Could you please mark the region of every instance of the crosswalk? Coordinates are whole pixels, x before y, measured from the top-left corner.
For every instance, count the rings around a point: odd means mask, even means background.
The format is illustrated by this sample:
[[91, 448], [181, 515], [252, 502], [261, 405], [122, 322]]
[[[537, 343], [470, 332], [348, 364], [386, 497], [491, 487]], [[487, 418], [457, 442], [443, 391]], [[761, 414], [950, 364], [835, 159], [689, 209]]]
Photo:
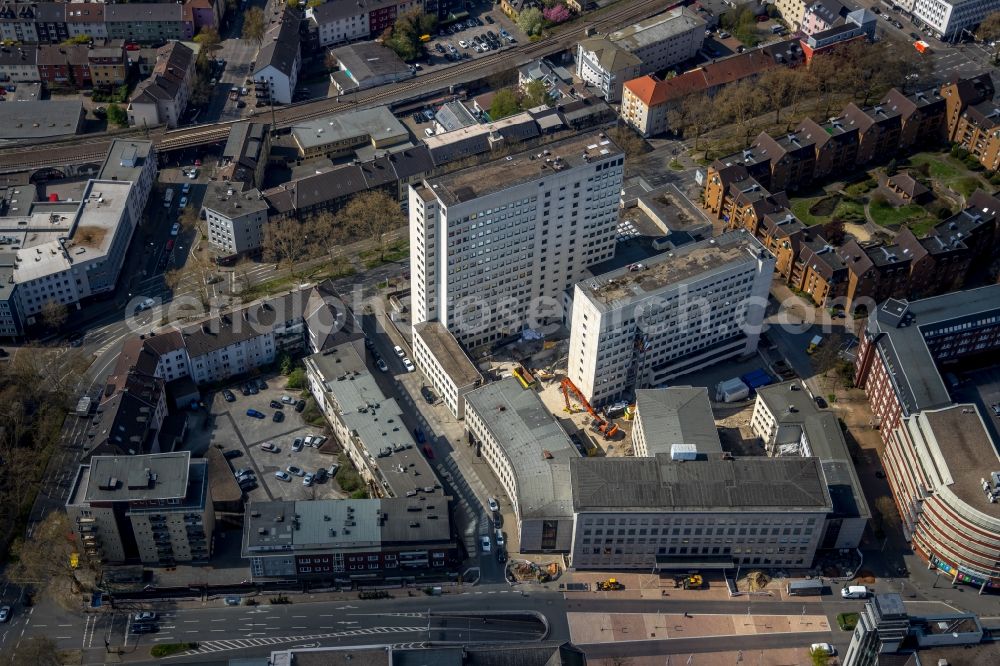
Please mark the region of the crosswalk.
[[354, 629], [331, 633], [289, 636], [200, 641], [197, 648], [185, 652], [180, 656], [187, 656], [273, 645], [281, 643], [312, 641], [323, 639], [339, 638], [356, 636], [398, 633], [415, 633], [426, 631], [426, 627], [403, 627], [399, 626], [387, 627], [380, 626]]

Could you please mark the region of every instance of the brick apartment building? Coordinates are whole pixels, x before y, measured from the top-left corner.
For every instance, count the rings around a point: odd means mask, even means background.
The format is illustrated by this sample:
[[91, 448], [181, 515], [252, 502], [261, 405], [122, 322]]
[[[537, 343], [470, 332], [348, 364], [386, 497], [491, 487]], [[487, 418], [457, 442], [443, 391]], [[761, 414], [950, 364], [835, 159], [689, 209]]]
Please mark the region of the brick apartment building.
[[703, 206], [733, 229], [743, 228], [757, 236], [776, 257], [776, 270], [792, 287], [809, 294], [817, 304], [830, 305], [842, 303], [849, 310], [860, 304], [866, 308], [889, 297], [925, 297], [961, 288], [968, 272], [989, 262], [990, 249], [997, 240], [997, 198], [981, 191], [972, 194], [962, 211], [935, 226], [931, 234], [919, 240], [905, 227], [892, 244], [862, 247], [856, 243], [837, 249], [816, 230], [810, 230], [790, 213], [785, 192], [803, 188], [820, 179], [838, 176], [856, 167], [953, 136], [982, 115], [970, 105], [992, 97], [992, 84], [987, 75], [946, 85], [939, 91], [923, 91], [907, 95], [892, 89], [879, 104], [863, 108], [850, 103], [841, 115], [822, 124], [806, 119], [791, 133], [776, 138], [762, 133], [749, 148], [714, 162], [706, 172]]
[[992, 474], [1000, 468], [996, 445], [982, 418], [992, 418], [983, 406], [956, 403], [943, 376], [945, 369], [981, 362], [994, 362], [1000, 342], [1000, 284], [910, 302], [890, 298], [870, 314], [856, 358], [855, 385], [864, 389], [886, 446], [881, 460], [903, 523], [903, 531], [918, 556], [956, 581], [983, 587], [1000, 587], [1000, 567], [996, 555], [1000, 545], [1000, 479]]

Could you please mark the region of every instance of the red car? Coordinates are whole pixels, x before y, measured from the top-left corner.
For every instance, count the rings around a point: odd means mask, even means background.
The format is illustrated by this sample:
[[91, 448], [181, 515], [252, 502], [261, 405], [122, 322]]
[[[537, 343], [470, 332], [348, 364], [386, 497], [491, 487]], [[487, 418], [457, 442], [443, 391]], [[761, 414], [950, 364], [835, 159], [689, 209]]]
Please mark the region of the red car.
[[424, 445], [423, 450], [425, 454], [428, 459], [433, 459], [434, 457], [433, 451], [429, 445]]
[[174, 239], [169, 239], [166, 244], [165, 247], [166, 251], [168, 252], [172, 250], [174, 246]]
[[132, 43], [127, 43], [124, 48], [128, 51], [136, 51], [140, 50], [140, 46], [138, 44]]
[[194, 166], [198, 167], [202, 166], [202, 163], [200, 159], [195, 159], [193, 163], [195, 165]]

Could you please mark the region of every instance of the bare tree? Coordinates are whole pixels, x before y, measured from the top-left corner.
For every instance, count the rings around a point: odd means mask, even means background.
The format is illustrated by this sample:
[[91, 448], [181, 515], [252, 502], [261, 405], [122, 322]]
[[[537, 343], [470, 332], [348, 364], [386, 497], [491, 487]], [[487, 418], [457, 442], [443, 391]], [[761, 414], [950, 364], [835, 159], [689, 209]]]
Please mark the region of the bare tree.
[[51, 511], [35, 528], [28, 539], [15, 541], [10, 550], [15, 560], [12, 568], [11, 579], [46, 586], [57, 581], [67, 581], [76, 586], [82, 585], [70, 558], [75, 554], [79, 559], [79, 564], [84, 565], [85, 561], [66, 513], [62, 511]]
[[762, 90], [769, 104], [775, 113], [775, 123], [780, 123], [780, 114], [784, 106], [793, 101], [798, 84], [798, 75], [792, 70], [781, 66], [767, 71], [758, 79], [758, 87]]
[[725, 88], [716, 96], [715, 102], [717, 111], [724, 119], [736, 126], [737, 133], [742, 135], [744, 147], [748, 145], [755, 132], [755, 119], [763, 111], [765, 104], [764, 96], [756, 84], [747, 81], [743, 81]]
[[260, 8], [252, 7], [244, 13], [241, 37], [243, 41], [256, 44], [259, 48], [263, 40], [266, 29], [266, 25], [263, 12]]
[[41, 324], [47, 329], [54, 332], [58, 332], [66, 322], [68, 318], [68, 307], [54, 299], [48, 299], [42, 306], [40, 313]]
[[648, 146], [642, 137], [630, 127], [622, 125], [612, 128], [609, 132], [609, 134], [622, 150], [628, 159], [634, 158], [646, 152]]
[[302, 224], [294, 218], [284, 218], [269, 222], [266, 226], [262, 246], [263, 254], [266, 260], [275, 262], [279, 266], [283, 265], [291, 270], [293, 275], [297, 275], [296, 266], [305, 256], [309, 241]]
[[368, 237], [374, 244], [379, 252], [380, 261], [385, 259], [385, 235], [389, 232], [405, 225], [406, 221], [398, 201], [381, 190], [370, 190], [355, 195], [341, 211], [338, 217], [342, 226], [349, 231]]
[[31, 664], [35, 666], [59, 666], [64, 663], [63, 659], [54, 640], [46, 636], [36, 636], [21, 641], [16, 647], [12, 656], [12, 664]]
[[712, 101], [705, 92], [686, 96], [681, 104], [685, 107], [685, 112], [690, 119], [690, 124], [695, 140], [694, 151], [699, 150], [699, 141], [705, 133], [717, 126], [718, 116], [714, 111], [714, 106]]

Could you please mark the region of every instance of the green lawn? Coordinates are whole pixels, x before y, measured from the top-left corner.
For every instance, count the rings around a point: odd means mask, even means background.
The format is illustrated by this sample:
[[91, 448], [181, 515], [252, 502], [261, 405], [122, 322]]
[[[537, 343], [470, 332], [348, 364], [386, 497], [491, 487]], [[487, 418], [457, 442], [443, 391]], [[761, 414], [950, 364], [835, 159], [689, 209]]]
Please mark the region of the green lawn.
[[956, 159], [945, 153], [924, 152], [910, 156], [909, 163], [913, 166], [928, 165], [929, 177], [960, 193], [964, 196], [968, 196], [978, 188], [985, 188], [988, 192], [992, 189], [985, 180]]
[[882, 227], [896, 227], [904, 224], [909, 227], [916, 237], [923, 237], [939, 221], [920, 205], [911, 204], [897, 208], [888, 203], [874, 201], [869, 204], [869, 211], [874, 222]]
[[384, 258], [380, 257], [379, 251], [375, 249], [371, 250], [366, 250], [359, 253], [359, 257], [363, 262], [366, 268], [371, 269], [385, 263], [402, 261], [409, 257], [408, 240], [401, 239], [393, 243], [386, 245], [384, 252]]
[[796, 198], [790, 199], [792, 212], [805, 224], [810, 226], [825, 224], [835, 218], [848, 222], [854, 222], [865, 221], [863, 204], [854, 200], [845, 199], [837, 195]]

